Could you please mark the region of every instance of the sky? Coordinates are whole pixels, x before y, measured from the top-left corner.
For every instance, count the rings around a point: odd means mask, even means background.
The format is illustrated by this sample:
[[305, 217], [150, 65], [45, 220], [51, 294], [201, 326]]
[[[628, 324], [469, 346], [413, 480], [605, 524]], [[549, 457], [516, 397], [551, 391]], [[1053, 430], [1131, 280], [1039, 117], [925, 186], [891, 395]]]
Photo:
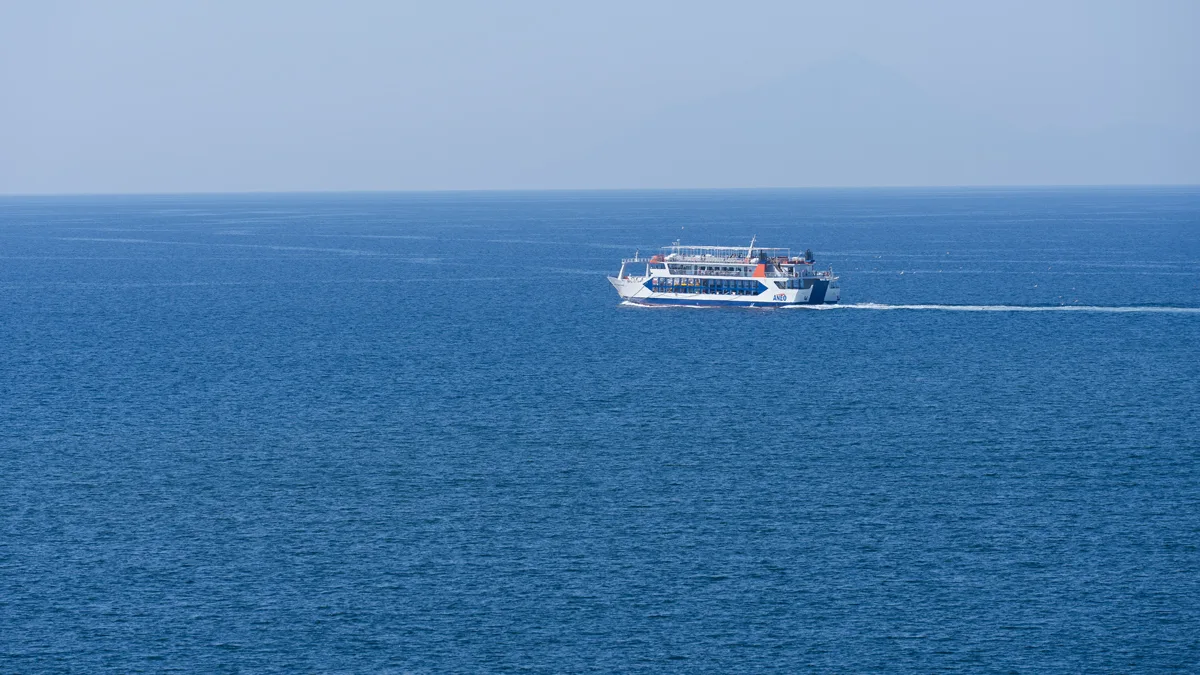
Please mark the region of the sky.
[[1198, 184], [1200, 176], [1200, 3], [1193, 0], [938, 2], [847, 1], [832, 2], [454, 2], [343, 1], [339, 2], [100, 2], [0, 0], [0, 194], [292, 191], [1135, 184]]

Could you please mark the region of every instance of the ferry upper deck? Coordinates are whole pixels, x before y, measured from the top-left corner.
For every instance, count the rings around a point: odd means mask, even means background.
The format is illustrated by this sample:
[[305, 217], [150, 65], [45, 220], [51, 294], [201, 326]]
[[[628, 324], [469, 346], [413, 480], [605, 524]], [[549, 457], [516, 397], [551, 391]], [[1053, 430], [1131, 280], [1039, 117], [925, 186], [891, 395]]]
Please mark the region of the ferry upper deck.
[[721, 262], [750, 264], [752, 258], [766, 258], [774, 260], [787, 260], [791, 258], [790, 249], [786, 248], [726, 247], [720, 246], [684, 246], [676, 244], [671, 246], [663, 247], [661, 256], [666, 260], [684, 262]]
[[826, 272], [813, 270], [813, 257], [810, 249], [802, 256], [792, 256], [790, 248], [769, 248], [713, 246], [682, 246], [677, 244], [662, 248], [662, 253], [646, 258], [637, 254], [632, 258], [622, 259], [622, 277], [627, 264], [646, 264], [647, 277], [661, 275], [699, 277], [813, 277], [826, 276]]

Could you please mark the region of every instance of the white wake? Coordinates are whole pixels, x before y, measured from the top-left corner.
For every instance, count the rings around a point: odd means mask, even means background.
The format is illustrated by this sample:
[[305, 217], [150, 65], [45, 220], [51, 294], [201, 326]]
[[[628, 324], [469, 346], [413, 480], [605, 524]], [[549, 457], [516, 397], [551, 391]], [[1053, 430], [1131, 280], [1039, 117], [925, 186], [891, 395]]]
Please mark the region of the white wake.
[[1155, 313], [1200, 314], [1200, 307], [1143, 306], [1111, 306], [1077, 305], [1043, 306], [1021, 305], [974, 305], [849, 303], [830, 305], [790, 305], [786, 308], [821, 310], [849, 309], [870, 310], [930, 310], [980, 312], [1086, 312], [1109, 313]]

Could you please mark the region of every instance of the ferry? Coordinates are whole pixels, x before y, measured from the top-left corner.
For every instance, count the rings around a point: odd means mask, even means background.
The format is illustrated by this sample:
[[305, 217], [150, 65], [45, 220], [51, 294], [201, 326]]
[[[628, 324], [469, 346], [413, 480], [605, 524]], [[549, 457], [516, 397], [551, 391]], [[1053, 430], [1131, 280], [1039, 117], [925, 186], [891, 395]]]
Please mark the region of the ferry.
[[607, 279], [626, 302], [648, 305], [727, 306], [762, 307], [834, 304], [840, 300], [840, 288], [832, 269], [815, 270], [812, 250], [806, 250], [803, 255], [793, 256], [788, 248], [755, 248], [755, 237], [749, 247], [683, 246], [678, 241], [662, 249], [662, 253], [646, 258], [636, 252], [633, 258], [622, 259], [619, 275]]

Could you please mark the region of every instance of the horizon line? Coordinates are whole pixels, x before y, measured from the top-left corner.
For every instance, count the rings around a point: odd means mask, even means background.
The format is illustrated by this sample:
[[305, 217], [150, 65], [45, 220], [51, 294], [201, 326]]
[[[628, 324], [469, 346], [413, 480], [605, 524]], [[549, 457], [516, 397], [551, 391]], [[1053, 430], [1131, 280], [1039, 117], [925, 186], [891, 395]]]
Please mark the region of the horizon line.
[[500, 188], [357, 189], [207, 190], [125, 192], [0, 192], [0, 198], [91, 197], [133, 197], [295, 195], [444, 194], [590, 193], [667, 192], [711, 192], [798, 191], [909, 190], [1025, 189], [1030, 190], [1053, 189], [1119, 189], [1142, 188], [1200, 188], [1200, 183], [1105, 183], [1013, 184], [981, 184], [939, 185], [895, 184], [885, 185], [780, 186], [730, 187], [648, 187]]

